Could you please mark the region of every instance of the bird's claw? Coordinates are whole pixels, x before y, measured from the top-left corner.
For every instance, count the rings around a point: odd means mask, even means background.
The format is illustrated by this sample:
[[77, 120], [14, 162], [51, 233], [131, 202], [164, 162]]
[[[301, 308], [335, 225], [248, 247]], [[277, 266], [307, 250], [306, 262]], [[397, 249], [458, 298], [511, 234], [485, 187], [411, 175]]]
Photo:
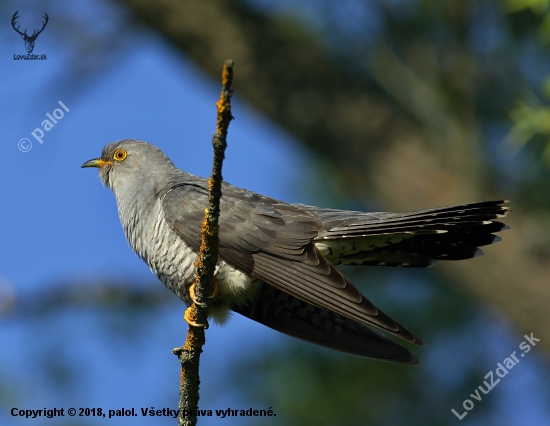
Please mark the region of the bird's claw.
[[207, 320], [204, 324], [202, 324], [195, 322], [195, 319], [192, 314], [191, 311], [192, 307], [185, 309], [184, 317], [185, 321], [191, 326], [196, 327], [203, 327], [206, 329], [210, 328]]
[[[192, 283], [189, 289], [189, 295], [192, 301], [196, 304], [200, 306], [204, 306], [207, 304], [198, 302], [196, 298], [196, 283]], [[216, 280], [214, 280], [214, 286], [212, 292], [210, 296], [208, 296], [208, 300], [213, 298], [217, 295], [218, 291], [218, 285]]]

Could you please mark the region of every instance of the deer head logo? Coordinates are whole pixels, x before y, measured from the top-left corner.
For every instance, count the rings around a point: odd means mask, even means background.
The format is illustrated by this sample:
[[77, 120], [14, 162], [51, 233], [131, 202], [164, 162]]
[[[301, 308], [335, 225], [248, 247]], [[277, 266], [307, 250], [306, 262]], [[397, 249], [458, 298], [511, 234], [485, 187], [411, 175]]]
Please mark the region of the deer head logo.
[[34, 46], [36, 40], [38, 36], [44, 29], [49, 21], [49, 17], [45, 12], [44, 16], [45, 20], [41, 29], [39, 30], [34, 30], [32, 35], [28, 35], [26, 30], [23, 32], [19, 31], [19, 26], [16, 27], [16, 21], [18, 18], [18, 11], [16, 11], [13, 16], [11, 22], [14, 29], [17, 33], [21, 35], [22, 38], [25, 42], [25, 47], [28, 53], [32, 53]]

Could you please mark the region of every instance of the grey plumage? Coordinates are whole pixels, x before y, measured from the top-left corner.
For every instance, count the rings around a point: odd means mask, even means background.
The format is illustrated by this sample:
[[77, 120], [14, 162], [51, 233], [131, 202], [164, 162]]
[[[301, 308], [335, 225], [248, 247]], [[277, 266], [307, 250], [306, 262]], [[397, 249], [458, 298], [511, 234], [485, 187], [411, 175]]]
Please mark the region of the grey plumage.
[[[372, 326], [416, 344], [424, 344], [415, 334], [385, 314], [368, 301], [334, 265], [338, 264], [411, 267], [431, 266], [434, 261], [467, 259], [481, 254], [479, 247], [496, 242], [497, 238], [493, 233], [505, 229], [505, 224], [495, 220], [506, 215], [505, 201], [491, 201], [405, 213], [362, 213], [286, 203], [224, 183], [222, 187], [219, 259], [216, 272], [219, 290], [211, 308], [213, 318], [222, 323], [232, 310], [279, 331], [310, 342], [366, 357], [407, 364], [418, 364], [418, 358], [408, 350], [366, 327]], [[164, 284], [190, 306], [188, 290], [195, 277], [194, 265], [200, 244], [200, 230], [209, 191], [207, 180], [180, 170], [157, 148], [145, 142], [125, 140], [105, 146], [100, 158], [85, 163], [82, 167], [99, 167], [102, 182], [114, 191], [123, 229], [132, 248], [149, 266]]]

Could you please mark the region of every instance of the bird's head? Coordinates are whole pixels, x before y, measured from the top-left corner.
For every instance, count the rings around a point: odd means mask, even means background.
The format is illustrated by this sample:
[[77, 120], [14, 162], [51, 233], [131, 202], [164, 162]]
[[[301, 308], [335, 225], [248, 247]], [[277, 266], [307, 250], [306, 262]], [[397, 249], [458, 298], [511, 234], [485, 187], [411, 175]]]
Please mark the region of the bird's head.
[[165, 183], [166, 178], [175, 171], [179, 171], [165, 154], [158, 148], [146, 142], [130, 139], [108, 144], [103, 149], [100, 157], [88, 161], [82, 164], [81, 168], [94, 167], [99, 168], [99, 175], [104, 185], [109, 187], [118, 196], [118, 192], [126, 192], [132, 189], [137, 190], [151, 185], [153, 190]]

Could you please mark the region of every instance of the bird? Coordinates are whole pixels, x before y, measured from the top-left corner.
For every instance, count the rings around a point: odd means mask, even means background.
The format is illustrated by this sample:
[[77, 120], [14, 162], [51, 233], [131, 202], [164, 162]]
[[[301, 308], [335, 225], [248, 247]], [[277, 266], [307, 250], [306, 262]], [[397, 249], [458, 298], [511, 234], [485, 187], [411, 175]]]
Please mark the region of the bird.
[[[217, 290], [209, 304], [209, 318], [222, 325], [235, 312], [275, 330], [305, 341], [358, 356], [400, 364], [417, 365], [421, 359], [407, 348], [372, 328], [420, 346], [425, 345], [418, 336], [370, 302], [336, 266], [343, 265], [379, 266], [410, 268], [433, 266], [437, 261], [469, 259], [483, 254], [479, 247], [498, 242], [502, 238], [493, 234], [509, 227], [498, 220], [508, 214], [507, 200], [485, 201], [402, 213], [350, 211], [287, 203], [223, 182], [219, 221], [219, 258], [215, 272]], [[85, 162], [81, 168], [96, 167], [103, 185], [112, 190], [116, 199], [120, 221], [130, 247], [149, 267], [162, 283], [189, 306], [194, 302], [190, 291], [196, 275], [195, 266], [201, 242], [201, 226], [208, 201], [209, 187], [208, 180], [181, 170], [157, 147], [144, 141], [126, 139], [104, 146], [100, 157]]]

